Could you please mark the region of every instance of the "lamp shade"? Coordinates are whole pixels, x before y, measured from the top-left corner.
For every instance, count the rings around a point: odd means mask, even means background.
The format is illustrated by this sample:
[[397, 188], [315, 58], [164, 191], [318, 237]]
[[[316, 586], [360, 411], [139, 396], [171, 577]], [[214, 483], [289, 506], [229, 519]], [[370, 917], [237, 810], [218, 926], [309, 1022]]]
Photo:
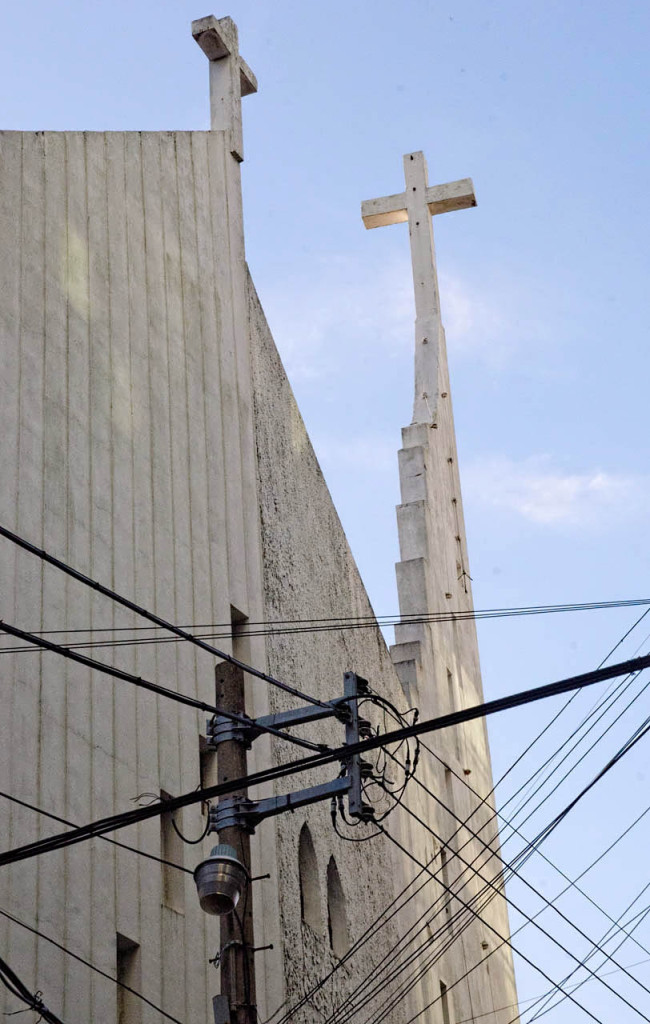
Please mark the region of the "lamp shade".
[[213, 848], [208, 858], [199, 864], [193, 872], [201, 907], [207, 914], [220, 915], [231, 913], [237, 905], [243, 888], [247, 880], [247, 870], [238, 858], [234, 848], [226, 844], [220, 844]]

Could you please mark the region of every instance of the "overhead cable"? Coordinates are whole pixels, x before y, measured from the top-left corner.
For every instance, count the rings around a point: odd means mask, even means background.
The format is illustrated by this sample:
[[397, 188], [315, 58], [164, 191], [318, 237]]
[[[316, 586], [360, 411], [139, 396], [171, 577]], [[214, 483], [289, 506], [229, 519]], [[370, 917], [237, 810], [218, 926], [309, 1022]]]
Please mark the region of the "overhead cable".
[[[475, 831], [464, 825], [472, 838], [480, 842], [490, 856], [496, 858], [507, 871], [521, 882], [550, 909], [583, 938], [587, 940], [594, 949], [601, 953], [649, 995], [650, 989], [632, 975], [574, 922], [565, 914], [536, 887], [522, 875], [518, 869], [504, 859], [498, 851], [484, 842]], [[527, 914], [502, 891], [502, 898], [554, 943], [580, 965], [585, 966], [583, 962]], [[414, 782], [451, 817], [460, 824], [461, 820], [449, 806], [429, 789], [416, 775]], [[403, 801], [402, 805], [407, 812], [440, 843], [444, 845], [444, 840], [410, 808]], [[483, 876], [477, 869], [475, 875], [490, 886], [494, 888], [494, 883]], [[466, 867], [470, 866], [464, 858], [457, 854], [458, 858]], [[612, 990], [616, 996], [620, 995]], [[590, 974], [594, 973], [588, 968]], [[504, 889], [503, 885], [498, 888]], [[389, 751], [389, 756], [393, 757]]]
[[[459, 902], [468, 908], [479, 921], [499, 938], [502, 942], [506, 944], [531, 967], [543, 976], [551, 985], [562, 993], [598, 1024], [604, 1023], [579, 1002], [571, 993], [567, 992], [557, 983], [537, 964], [518, 949], [513, 946], [511, 940], [501, 935], [496, 928], [478, 914], [455, 894], [451, 893]], [[417, 857], [381, 825], [381, 829], [389, 840], [405, 855], [418, 865], [423, 866]], [[434, 1005], [440, 1001], [441, 996], [438, 996], [409, 1019], [405, 1024], [411, 1024]], [[446, 987], [447, 994], [458, 982], [458, 980]], [[638, 1009], [636, 1012], [643, 1016]]]
[[[22, 928], [23, 928], [54, 946], [66, 955], [81, 963], [94, 972], [135, 996], [174, 1024], [183, 1024], [178, 1018], [171, 1016], [141, 993], [124, 983], [69, 949], [54, 939], [22, 921], [4, 909], [0, 908], [0, 915]], [[42, 1014], [45, 1020], [51, 1020], [53, 1024], [63, 1024], [55, 1017], [47, 1018]]]
[[[427, 871], [423, 868], [416, 873], [393, 899], [373, 920], [361, 935], [344, 955], [297, 1003], [290, 1007], [276, 1024], [283, 1024], [287, 1021], [297, 1012], [332, 978], [342, 966], [358, 953], [360, 949], [384, 927], [413, 899], [432, 881], [431, 876], [427, 874], [424, 880], [408, 897], [404, 898], [407, 891]], [[277, 1015], [287, 1006], [288, 1000], [286, 999], [262, 1024], [270, 1024]]]
[[[121, 842], [104, 835], [98, 837], [117, 847], [137, 854], [179, 871], [192, 875], [194, 874], [193, 870], [159, 857], [142, 849]], [[74, 828], [79, 827], [70, 821], [18, 798], [0, 790], [0, 797], [23, 807], [43, 816]]]
[[[493, 786], [489, 796], [494, 792], [521, 762], [553, 725], [564, 713], [572, 702], [577, 696], [577, 692], [572, 694], [569, 698], [540, 731], [526, 746], [522, 751], [502, 774]], [[609, 651], [596, 668], [601, 669], [624, 641], [648, 614], [650, 609], [646, 609]]]
[[[102, 834], [193, 803], [232, 793], [240, 789], [302, 772], [408, 739], [514, 707], [588, 685], [650, 665], [650, 655], [499, 699], [436, 718], [424, 721], [374, 737], [253, 773], [244, 777], [169, 799], [151, 807], [141, 808], [99, 820], [82, 827], [26, 845], [0, 855], [0, 865], [31, 857], [50, 850], [82, 841], [93, 835]], [[628, 749], [641, 739], [644, 733], [639, 733]], [[604, 769], [602, 774], [613, 766], [613, 762]]]
[[[520, 914], [580, 966], [584, 966], [593, 977], [598, 977], [584, 962], [554, 936], [540, 925], [505, 893], [503, 879], [495, 883], [477, 870], [472, 873], [497, 895], [502, 897]], [[484, 848], [489, 849], [490, 855], [497, 858], [505, 867], [556, 912], [593, 946], [597, 944], [557, 908], [552, 905], [535, 887], [524, 878], [494, 850], [483, 843]], [[440, 845], [447, 848], [467, 868], [472, 867], [461, 855], [447, 844], [438, 833], [417, 814], [403, 801], [402, 805], [405, 811], [436, 839]], [[405, 994], [403, 991], [387, 1000], [373, 1015], [373, 1024], [379, 1024]], [[382, 984], [372, 992], [373, 999], [403, 972], [408, 963], [395, 970], [382, 980]], [[636, 1007], [601, 978], [598, 978], [605, 987], [643, 1018], [648, 1019]], [[460, 818], [441, 800], [437, 797], [415, 777], [421, 787], [431, 797], [451, 816], [460, 822]], [[617, 967], [622, 969], [634, 981], [650, 995], [649, 990], [603, 949], [598, 946], [599, 950]], [[459, 899], [457, 890], [446, 884], [438, 870], [435, 877], [446, 890], [451, 898]], [[367, 995], [357, 1003], [356, 1008], [344, 1018], [349, 1019], [366, 1003]], [[344, 1004], [340, 1005], [332, 1016], [332, 1021], [341, 1021], [340, 1012]], [[479, 913], [472, 904], [475, 900], [463, 905], [478, 917]], [[476, 833], [468, 829], [473, 838], [480, 840]], [[491, 926], [481, 917], [482, 922]], [[499, 879], [500, 872], [494, 877]]]
[[[538, 998], [533, 1005], [527, 1008], [527, 1013], [535, 1009], [533, 1016], [529, 1018], [529, 1024], [545, 1015], [556, 1007], [563, 1000], [561, 996], [556, 1002], [552, 1001], [558, 993], [550, 990], [543, 996]], [[593, 947], [586, 955], [581, 963], [571, 971], [569, 975], [563, 980], [563, 985], [574, 976], [588, 960], [595, 956], [597, 949]], [[640, 926], [650, 913], [650, 906], [647, 906], [630, 920], [635, 920], [632, 932]], [[630, 934], [622, 928], [624, 936], [613, 951], [615, 953], [623, 946]], [[586, 977], [572, 987], [573, 992], [592, 979]], [[610, 935], [606, 932], [601, 941], [601, 945], [614, 938], [614, 934]], [[632, 921], [626, 921], [626, 928], [630, 925]], [[537, 1009], [534, 1007], [541, 1002]], [[612, 932], [610, 927], [607, 932]], [[604, 961], [599, 966], [603, 966]]]
[[[650, 803], [618, 837], [586, 868], [573, 880], [536, 846], [534, 851], [569, 884], [554, 897], [553, 903], [573, 888], [581, 895], [613, 924], [618, 924], [598, 902], [590, 897], [577, 883], [582, 878], [629, 834], [650, 811]], [[422, 740], [421, 747], [442, 764], [466, 788], [479, 800], [483, 799], [469, 783], [466, 778], [456, 772]], [[533, 845], [511, 819], [506, 818], [501, 811], [495, 811], [492, 820], [499, 817], [512, 833], [500, 842], [503, 847], [514, 835], [518, 835], [526, 844], [525, 850]], [[466, 818], [450, 838], [456, 837], [471, 818]], [[633, 940], [643, 952], [650, 954], [650, 950], [634, 938]], [[498, 830], [487, 842], [488, 845], [500, 838]], [[489, 821], [478, 829], [478, 835], [482, 832]], [[468, 840], [461, 849], [470, 844]], [[517, 857], [521, 856], [521, 850]], [[478, 858], [472, 862], [472, 866]]]
[[[53, 1024], [62, 1024], [61, 1019], [46, 1007], [43, 1001], [41, 992], [32, 993], [4, 960], [0, 958], [0, 981], [14, 996], [26, 1004], [27, 1008], [35, 1011], [41, 1014], [39, 1018]], [[16, 1014], [24, 1011], [12, 1011]]]
[[[251, 720], [246, 716], [222, 709], [113, 666], [98, 661], [64, 646], [29, 633], [5, 622], [0, 620], [0, 631], [25, 639], [30, 643], [45, 650], [53, 652], [74, 662], [127, 682], [140, 688], [145, 689], [187, 706], [212, 714], [217, 714], [246, 727], [250, 726]], [[296, 737], [272, 726], [260, 725], [260, 731], [269, 733], [289, 742], [307, 749], [322, 751], [326, 745], [316, 743]]]
[[245, 672], [316, 706], [329, 707], [326, 703], [308, 695], [264, 672], [213, 646], [157, 615], [79, 571], [1, 525], [0, 535], [86, 586], [137, 614], [211, 654], [240, 668]]
[[[528, 847], [532, 848], [536, 842], [543, 841], [548, 837], [553, 829], [572, 809], [577, 803], [593, 786], [601, 778], [635, 745], [650, 729], [650, 718], [638, 728], [633, 735], [619, 751], [605, 766], [597, 775], [588, 786], [586, 786], [576, 798], [565, 808], [563, 812], [554, 819], [550, 826], [543, 830], [539, 835], [543, 838], [537, 837]], [[456, 891], [450, 889], [450, 893], [452, 897], [460, 902], [462, 906], [469, 910], [473, 915], [479, 917], [479, 913], [472, 905], [472, 899], [468, 904], [461, 900]], [[454, 982], [454, 985], [459, 983], [463, 980], [487, 959], [496, 950], [492, 950], [488, 955], [479, 961], [463, 975]], [[572, 998], [569, 993], [565, 993], [561, 986], [559, 986], [550, 978], [550, 982], [554, 989], [562, 992], [568, 998]], [[511, 942], [501, 936], [503, 945], [505, 943], [511, 946], [511, 948], [523, 956], [520, 951], [515, 949]], [[429, 1004], [406, 1024], [409, 1024], [418, 1017], [421, 1013], [430, 1008], [433, 1004]], [[519, 856], [515, 859], [520, 867], [528, 858], [529, 854], [521, 860]], [[529, 922], [526, 922], [520, 926], [514, 934], [518, 934]], [[379, 1020], [377, 1020], [372, 1022], [372, 1024], [379, 1024]], [[491, 927], [488, 923], [484, 921], [487, 926]], [[502, 884], [506, 880], [502, 879]], [[540, 911], [535, 916], [539, 916]], [[482, 894], [479, 892], [478, 897]], [[577, 1002], [574, 998], [572, 1001]], [[437, 881], [441, 881], [439, 877]], [[581, 1007], [581, 1003], [577, 1004]], [[483, 890], [485, 892], [485, 886]], [[514, 1021], [517, 1018], [513, 1018]], [[418, 863], [417, 859], [415, 862]]]
[[[489, 820], [494, 820], [497, 816], [497, 814], [488, 802], [495, 790], [505, 779], [522, 759], [529, 753], [532, 748], [541, 738], [544, 734], [560, 716], [568, 706], [577, 694], [575, 692], [561, 709], [554, 715], [552, 719], [541, 731], [501, 776], [484, 797], [480, 797], [467, 782], [464, 778], [457, 776], [467, 789], [473, 793], [479, 801], [477, 805], [470, 813], [466, 820], [469, 821], [482, 806], [486, 804], [491, 813], [491, 818], [483, 825], [481, 825], [479, 831], [482, 831], [489, 824]], [[612, 849], [621, 841], [628, 832], [632, 830], [650, 808], [650, 806], [604, 851], [574, 880], [576, 882], [583, 877]], [[614, 645], [603, 659], [598, 667], [601, 668], [647, 615], [650, 613], [650, 609], [646, 609], [627, 630], [619, 640]], [[304, 996], [298, 1003], [294, 1005], [278, 1024], [285, 1024], [293, 1014], [299, 1010], [306, 1000]], [[336, 966], [326, 975], [312, 988], [308, 994], [312, 994], [325, 984], [336, 970]], [[571, 887], [572, 881], [562, 872], [560, 872], [569, 884], [558, 896], [558, 898]], [[498, 816], [502, 818], [507, 825], [513, 829], [511, 836], [514, 835], [514, 827], [510, 821], [504, 817], [500, 812]], [[539, 848], [542, 843], [537, 843], [535, 849], [545, 860], [549, 860], [541, 852]], [[436, 757], [435, 752], [423, 742], [423, 747]], [[460, 827], [454, 832], [454, 836], [459, 835]], [[560, 870], [550, 860], [549, 862], [556, 870]], [[579, 889], [579, 891], [587, 898], [589, 898], [586, 893]], [[640, 947], [645, 950], [645, 947], [638, 943], [638, 940], [634, 939]], [[493, 838], [498, 839], [498, 830]], [[468, 839], [462, 849], [471, 841]], [[506, 804], [513, 798], [512, 797], [507, 800]], [[475, 860], [480, 858], [479, 854]], [[272, 1016], [276, 1016], [277, 1012]]]
[[[486, 898], [481, 899], [488, 890], [487, 883], [475, 896], [471, 897], [469, 902], [449, 920], [445, 922], [442, 926], [431, 938], [426, 940], [420, 947], [410, 954], [406, 961], [401, 966], [398, 973], [402, 973], [421, 954], [423, 949], [435, 941], [451, 927], [452, 933], [448, 938], [446, 945], [441, 948], [434, 956], [430, 958], [428, 964], [423, 968], [416, 971], [417, 976], [408, 986], [407, 990], [412, 987], [454, 942], [456, 942], [471, 920], [470, 917], [459, 931], [458, 926], [458, 920], [463, 913], [465, 909], [476, 910], [477, 906], [481, 913], [487, 906], [499, 893], [495, 890]], [[341, 1017], [341, 1012], [351, 1000], [358, 996], [361, 991], [372, 983], [372, 977], [385, 965], [385, 955], [379, 964], [368, 974], [363, 982], [355, 988], [337, 1008], [335, 1012], [329, 1020], [329, 1024], [333, 1024], [334, 1021], [340, 1024], [345, 1020], [354, 1015], [355, 1011], [345, 1013]], [[592, 862], [578, 877], [576, 881], [588, 873], [595, 864], [599, 862], [620, 840], [623, 836], [628, 833], [631, 829], [643, 815], [642, 815], [628, 827], [623, 834]], [[530, 850], [533, 849], [533, 843], [528, 843], [526, 847], [518, 853], [511, 863], [511, 866], [517, 862], [521, 863], [528, 858], [523, 856]], [[445, 844], [448, 850], [455, 856], [458, 852], [450, 844], [452, 840], [461, 830], [467, 824], [468, 818], [456, 830], [451, 838], [447, 840]], [[455, 886], [465, 873], [470, 869], [472, 870], [471, 878], [475, 876], [476, 871], [473, 867], [474, 863], [479, 859], [480, 854], [463, 870], [454, 883]], [[416, 925], [425, 918], [427, 918], [427, 925], [434, 918], [440, 914], [441, 910], [437, 910], [433, 915], [429, 914], [425, 911], [416, 922]], [[573, 883], [568, 879], [569, 885], [558, 894], [555, 898], [557, 900], [570, 888]], [[422, 925], [420, 929], [411, 936], [409, 943], [413, 941], [419, 933], [423, 931], [426, 925]], [[400, 942], [401, 944], [408, 933], [414, 930], [414, 924], [408, 930], [406, 934], [401, 937]], [[379, 990], [375, 989], [372, 991], [374, 996], [386, 986], [383, 982]], [[444, 892], [435, 903], [443, 903], [445, 898]], [[438, 870], [434, 877], [444, 885], [440, 877], [440, 871]], [[454, 899], [460, 890], [456, 889], [451, 890]], [[467, 840], [460, 849], [463, 850], [472, 840]], [[523, 924], [514, 934], [518, 934], [527, 924]], [[544, 907], [533, 916], [538, 917], [543, 911]], [[283, 1018], [283, 1021], [288, 1020], [292, 1014], [290, 1013]], [[461, 888], [464, 888], [470, 878], [463, 882]], [[469, 785], [465, 782], [469, 789], [474, 792]], [[364, 1004], [361, 1001], [357, 1008]], [[645, 947], [639, 944], [644, 951]], [[498, 832], [494, 838], [498, 838]], [[429, 749], [425, 744], [425, 749]], [[482, 963], [487, 958], [483, 958]], [[475, 968], [471, 968], [469, 973]], [[405, 994], [403, 990], [401, 995]], [[618, 926], [617, 922], [613, 923]], [[394, 952], [396, 947], [391, 951]]]
[[[240, 636], [253, 637], [375, 628], [384, 628], [401, 625], [436, 624], [449, 622], [470, 621], [643, 606], [650, 603], [650, 598], [597, 602], [471, 610], [448, 611], [408, 615], [372, 615], [364, 616], [250, 621], [234, 630], [231, 623], [209, 623], [186, 625], [178, 628], [184, 631], [211, 630], [207, 633], [193, 634], [195, 640], [224, 639]], [[66, 645], [72, 649], [81, 649], [126, 647], [153, 644], [176, 643], [187, 639], [179, 634], [169, 637], [151, 636], [121, 640], [88, 640]], [[34, 634], [42, 636], [62, 634], [135, 633], [162, 627], [111, 626], [68, 629], [32, 630]], [[0, 654], [30, 652], [31, 647], [0, 647]]]

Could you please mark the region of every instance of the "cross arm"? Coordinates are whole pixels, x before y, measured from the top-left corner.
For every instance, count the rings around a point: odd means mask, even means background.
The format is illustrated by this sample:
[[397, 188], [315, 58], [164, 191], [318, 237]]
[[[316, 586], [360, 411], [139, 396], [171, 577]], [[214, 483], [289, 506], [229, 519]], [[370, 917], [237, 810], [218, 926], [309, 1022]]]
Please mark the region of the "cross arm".
[[230, 17], [218, 19], [211, 15], [192, 22], [192, 34], [197, 43], [210, 61], [218, 61], [232, 54], [238, 61], [241, 84], [241, 96], [257, 93], [258, 86], [256, 77], [248, 65], [238, 53], [238, 43], [236, 26]]
[[246, 62], [240, 56], [240, 69], [241, 93], [242, 97], [245, 96], [256, 93], [258, 89], [258, 85], [256, 77]]
[[426, 191], [426, 201], [431, 215], [473, 207], [477, 205], [472, 179], [468, 178], [449, 183], [428, 187]]
[[408, 218], [405, 193], [387, 196], [369, 200], [362, 202], [361, 209], [362, 218], [366, 229], [370, 229], [391, 224], [406, 222]]

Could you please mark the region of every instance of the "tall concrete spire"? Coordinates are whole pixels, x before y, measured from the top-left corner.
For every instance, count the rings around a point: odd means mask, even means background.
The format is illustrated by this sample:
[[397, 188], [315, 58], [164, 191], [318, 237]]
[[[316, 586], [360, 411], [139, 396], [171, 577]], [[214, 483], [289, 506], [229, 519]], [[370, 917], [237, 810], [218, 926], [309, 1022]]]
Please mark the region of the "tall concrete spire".
[[416, 314], [415, 331], [415, 388], [413, 424], [436, 422], [438, 398], [438, 370], [441, 322], [439, 293], [431, 215], [477, 206], [471, 179], [465, 179], [433, 187], [429, 186], [426, 160], [422, 151], [404, 155], [405, 192], [366, 201], [362, 205], [362, 218], [367, 229], [408, 221], [409, 227]]
[[477, 205], [471, 178], [429, 187], [426, 162], [422, 151], [404, 155], [405, 192], [362, 202], [362, 218], [367, 229], [408, 221], [415, 297], [415, 384], [413, 420], [402, 432], [403, 447], [399, 454], [401, 503], [397, 510], [401, 560], [396, 567], [399, 600], [402, 623], [396, 627], [396, 643], [391, 652], [408, 698], [435, 713], [452, 701], [446, 680], [451, 677], [460, 686], [463, 676], [478, 681], [478, 660], [473, 623], [468, 629], [434, 626], [418, 621], [427, 616], [471, 609], [471, 597], [447, 365], [445, 335], [442, 325], [432, 215]]

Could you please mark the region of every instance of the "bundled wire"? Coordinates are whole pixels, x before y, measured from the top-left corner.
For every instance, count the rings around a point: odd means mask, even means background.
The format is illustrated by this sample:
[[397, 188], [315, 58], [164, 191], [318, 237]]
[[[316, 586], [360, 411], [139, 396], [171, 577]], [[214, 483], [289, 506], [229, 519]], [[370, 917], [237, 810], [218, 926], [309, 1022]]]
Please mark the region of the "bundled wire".
[[[399, 901], [403, 898], [408, 888], [416, 882], [424, 873], [421, 869], [417, 874], [373, 921], [341, 962], [336, 965], [313, 985], [294, 1006], [286, 1010], [287, 1000], [283, 1002], [269, 1018], [269, 1022], [285, 1009], [284, 1016], [275, 1024], [284, 1024], [300, 1010], [310, 998], [326, 984], [348, 958], [352, 956], [387, 924], [397, 911], [390, 912], [395, 905], [401, 910]], [[505, 842], [516, 834], [522, 835], [501, 812], [497, 812], [489, 801], [495, 790], [512, 772], [564, 712], [577, 694], [574, 693], [529, 744], [497, 781], [490, 791], [484, 796], [479, 796], [463, 776], [456, 776], [460, 781], [479, 801], [466, 820], [470, 821], [482, 807], [487, 807], [490, 813], [488, 820], [478, 828], [479, 833], [498, 817], [512, 830]], [[626, 836], [650, 810], [650, 805], [574, 880], [570, 879], [540, 851], [540, 842], [535, 847], [535, 852], [546, 860], [570, 884], [555, 898], [559, 898], [574, 885], [583, 896], [587, 895], [575, 885]], [[650, 612], [647, 608], [627, 630], [608, 652], [597, 668], [601, 669], [611, 657]], [[406, 902], [414, 898], [432, 881], [431, 875], [427, 874], [424, 880], [412, 893]], [[404, 942], [410, 932], [416, 932], [413, 938], [417, 937], [416, 927], [427, 915], [426, 911], [399, 941]], [[441, 760], [430, 747], [423, 743], [423, 747], [441, 762]], [[498, 840], [498, 831], [489, 841]], [[450, 841], [451, 842], [461, 829], [457, 829]], [[636, 945], [646, 950], [635, 938]], [[528, 842], [522, 853], [530, 848]], [[427, 863], [429, 868], [433, 862], [433, 858]], [[527, 786], [529, 782], [524, 782], [523, 789]], [[396, 951], [394, 946], [389, 955]], [[441, 932], [448, 927], [446, 923]], [[427, 925], [422, 925], [422, 932]], [[637, 648], [636, 654], [643, 644]]]
[[[496, 928], [483, 918], [455, 894], [455, 898], [470, 910], [473, 915], [499, 939], [506, 944], [515, 952], [531, 967], [539, 973], [557, 990], [561, 992], [593, 1020], [598, 1024], [604, 1023], [592, 1013], [569, 992], [565, 991], [560, 984], [556, 982], [537, 964], [518, 949], [513, 946], [511, 940], [500, 934]], [[421, 862], [382, 825], [382, 830], [387, 838], [406, 856], [422, 867]], [[438, 996], [409, 1019], [405, 1024], [411, 1024], [440, 1001], [442, 996]], [[630, 1003], [627, 1004], [646, 1021], [650, 1020]], [[458, 980], [447, 987], [447, 994], [462, 979]], [[378, 1018], [371, 1023], [378, 1024], [382, 1018]]]
[[[650, 996], [650, 989], [632, 975], [572, 920], [520, 873], [518, 869], [504, 859], [498, 850], [489, 846], [472, 830], [468, 828], [468, 831], [473, 839], [478, 840], [491, 857], [495, 857], [511, 876], [516, 877], [542, 901], [546, 907], [551, 909], [567, 924], [583, 938], [589, 942], [593, 950], [601, 953], [618, 969], [622, 971]], [[505, 878], [499, 871], [495, 877], [499, 880], [496, 885], [493, 880], [487, 878], [479, 871], [475, 871], [476, 876], [498, 895], [500, 895], [543, 934], [550, 939], [581, 966], [585, 966], [586, 961], [582, 961], [538, 924], [534, 918], [528, 915], [505, 894]], [[452, 818], [461, 823], [460, 819], [451, 808], [417, 778], [416, 782], [423, 791], [449, 814]], [[404, 803], [404, 809], [412, 817], [440, 843], [445, 842], [429, 824], [425, 822]], [[467, 867], [471, 866], [459, 855], [459, 860]], [[610, 989], [617, 996], [627, 1002], [619, 994]], [[587, 968], [592, 976], [594, 972]]]
[[[402, 625], [432, 624], [551, 614], [645, 606], [650, 604], [650, 598], [535, 606], [447, 611], [409, 615], [395, 614], [391, 615], [339, 616], [328, 618], [247, 621], [244, 628], [238, 628], [237, 635], [262, 636], [380, 628]], [[152, 636], [139, 638], [135, 636], [124, 640], [83, 641], [69, 646], [79, 648], [133, 646], [143, 644], [175, 643], [185, 638], [178, 636], [166, 637]], [[235, 634], [231, 623], [203, 623], [177, 627], [186, 631], [211, 630], [207, 633], [195, 634], [197, 640], [221, 639], [232, 638]], [[100, 627], [35, 631], [38, 635], [116, 633], [127, 632], [135, 634], [141, 631], [167, 627], [111, 627]], [[29, 647], [0, 648], [0, 653], [16, 653], [30, 651]], [[4, 532], [0, 526], [0, 536]]]
[[7, 989], [30, 1009], [39, 1013], [41, 1019], [54, 1024], [62, 1024], [61, 1020], [44, 1004], [41, 990], [32, 994], [22, 981], [2, 958], [0, 958], [0, 980]]
[[[626, 922], [626, 928], [634, 922], [633, 927], [629, 932], [619, 925], [620, 921], [639, 898], [642, 893], [650, 886], [649, 882], [620, 916], [616, 923], [624, 933], [624, 937], [615, 948], [614, 952], [618, 951], [632, 934], [644, 921], [650, 913], [650, 905], [645, 907]], [[554, 1003], [553, 999], [556, 994], [554, 990], [549, 990], [534, 1001], [532, 1006], [527, 1007], [526, 1014], [535, 1009], [533, 1016], [529, 1018], [528, 1024], [530, 1024], [552, 1010], [562, 1001], [562, 997]], [[611, 926], [599, 941], [601, 945], [613, 939], [615, 933], [609, 934], [612, 930]], [[563, 985], [578, 973], [582, 965], [579, 965], [562, 980]], [[589, 976], [571, 987], [574, 992], [590, 980]], [[595, 946], [584, 958], [585, 963], [595, 956], [597, 950]], [[598, 967], [602, 967], [606, 961], [603, 961]]]
[[[117, 847], [137, 854], [171, 868], [193, 875], [193, 870], [159, 857], [145, 850], [132, 846], [104, 835], [98, 837]], [[0, 790], [0, 797], [50, 819], [73, 828], [78, 828], [75, 824], [68, 820], [4, 792]], [[201, 840], [193, 841], [184, 839], [185, 843], [198, 842]], [[172, 818], [172, 824], [178, 833], [178, 829]]]

